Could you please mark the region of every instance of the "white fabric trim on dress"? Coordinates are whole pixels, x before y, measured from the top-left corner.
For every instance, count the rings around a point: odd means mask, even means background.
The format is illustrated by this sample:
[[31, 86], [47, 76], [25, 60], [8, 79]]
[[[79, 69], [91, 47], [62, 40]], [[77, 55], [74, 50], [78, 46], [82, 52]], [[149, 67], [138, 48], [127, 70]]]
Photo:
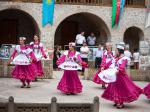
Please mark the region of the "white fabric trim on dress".
[[31, 42], [30, 45], [33, 45], [34, 43], [35, 42]]

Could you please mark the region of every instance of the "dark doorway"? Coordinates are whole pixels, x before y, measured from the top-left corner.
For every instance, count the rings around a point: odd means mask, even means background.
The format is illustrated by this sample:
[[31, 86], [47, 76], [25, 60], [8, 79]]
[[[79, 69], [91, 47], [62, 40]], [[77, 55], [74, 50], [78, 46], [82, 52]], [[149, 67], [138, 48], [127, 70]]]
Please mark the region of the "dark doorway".
[[140, 28], [136, 27], [135, 28], [134, 26], [129, 28], [125, 31], [124, 36], [124, 42], [129, 45], [130, 51], [133, 52], [134, 52], [134, 49], [138, 49], [139, 51], [139, 42], [142, 40], [144, 40], [144, 34], [142, 30]]
[[18, 21], [15, 19], [4, 19], [0, 21], [0, 37], [1, 39], [0, 44], [11, 44], [9, 43], [13, 44], [16, 44], [17, 42], [17, 37], [16, 39], [17, 35], [18, 31], [17, 32], [17, 27]]
[[85, 37], [87, 38], [90, 34], [92, 31], [95, 34], [96, 38], [96, 45], [100, 44], [104, 44], [105, 42], [110, 41], [110, 36], [111, 38], [110, 32], [107, 26], [103, 20], [97, 16], [93, 14], [83, 12], [85, 13], [80, 13], [74, 14], [68, 17], [62, 21], [59, 25], [56, 30], [55, 35], [54, 45], [61, 45], [63, 49], [64, 47], [64, 45], [68, 45], [69, 42], [75, 42], [76, 35], [82, 31], [86, 32], [85, 33]]
[[39, 36], [40, 33], [39, 30], [38, 26], [34, 19], [27, 13], [21, 10], [15, 9], [5, 9], [7, 10], [0, 11], [0, 44], [17, 44], [18, 42], [18, 38], [22, 36], [26, 37], [27, 39], [27, 43], [31, 42], [33, 38], [33, 37], [35, 34]]

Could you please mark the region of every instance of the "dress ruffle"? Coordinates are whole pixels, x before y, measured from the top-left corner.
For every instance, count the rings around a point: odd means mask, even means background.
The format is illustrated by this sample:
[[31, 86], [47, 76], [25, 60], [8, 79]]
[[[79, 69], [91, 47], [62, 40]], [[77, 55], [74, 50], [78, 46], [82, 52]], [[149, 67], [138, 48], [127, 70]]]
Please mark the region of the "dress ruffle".
[[117, 103], [131, 102], [137, 100], [140, 95], [141, 93], [142, 95], [143, 90], [137, 86], [131, 81], [127, 75], [122, 74], [118, 74], [117, 77], [117, 78], [116, 82], [110, 83], [102, 95], [103, 98], [114, 102]]
[[149, 100], [150, 98], [150, 82], [144, 89], [144, 94], [146, 95]]
[[33, 65], [31, 64], [29, 65], [16, 65], [12, 72], [12, 76], [17, 79], [26, 80], [24, 79], [29, 80], [34, 80], [35, 78], [35, 70]]
[[78, 76], [77, 71], [73, 70], [69, 71], [71, 70], [65, 70], [62, 78], [59, 83], [57, 87], [57, 89], [63, 92], [64, 93], [73, 93], [74, 94], [83, 92], [82, 91], [82, 85]]

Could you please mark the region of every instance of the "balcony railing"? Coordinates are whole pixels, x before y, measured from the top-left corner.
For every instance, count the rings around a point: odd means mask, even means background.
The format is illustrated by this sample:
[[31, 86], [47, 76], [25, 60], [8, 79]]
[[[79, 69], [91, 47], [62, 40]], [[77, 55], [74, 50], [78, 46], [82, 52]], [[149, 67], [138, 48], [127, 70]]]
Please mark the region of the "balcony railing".
[[129, 7], [145, 7], [146, 5], [146, 0], [126, 0], [125, 5]]
[[[55, 0], [55, 3], [58, 4], [64, 4], [79, 5], [96, 5], [107, 6], [111, 6], [112, 4], [112, 0]], [[146, 7], [148, 2], [146, 2], [150, 0], [125, 0], [125, 6], [128, 7]], [[1, 1], [8, 1], [23, 2], [29, 2], [36, 3], [40, 3], [43, 1], [41, 0], [0, 0]]]

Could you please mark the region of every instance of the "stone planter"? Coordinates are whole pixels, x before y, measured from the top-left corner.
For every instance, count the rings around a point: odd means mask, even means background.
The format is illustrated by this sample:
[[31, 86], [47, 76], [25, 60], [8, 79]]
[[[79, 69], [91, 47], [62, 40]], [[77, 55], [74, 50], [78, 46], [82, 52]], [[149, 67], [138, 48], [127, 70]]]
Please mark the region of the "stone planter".
[[94, 68], [95, 62], [91, 61], [89, 62], [88, 63], [89, 67], [87, 71], [88, 72], [86, 78], [87, 76], [87, 78], [92, 80], [95, 73], [96, 73], [97, 69]]
[[[0, 77], [4, 77], [11, 78], [11, 76], [12, 78], [11, 73], [14, 67], [14, 65], [7, 65], [7, 61], [9, 60], [0, 60]], [[41, 78], [52, 78], [53, 71], [52, 60], [42, 60], [42, 64], [44, 71], [44, 76], [42, 77], [38, 77]]]
[[0, 77], [7, 77], [8, 75], [8, 67], [7, 63], [8, 61], [6, 58], [5, 60], [1, 60], [0, 65]]
[[131, 69], [130, 72], [130, 76], [132, 80], [137, 81], [150, 81], [150, 70], [136, 70], [132, 69], [134, 70]]
[[144, 56], [147, 56], [149, 53], [149, 48], [150, 50], [149, 45], [147, 41], [140, 41], [140, 54]]
[[44, 71], [44, 76], [42, 77], [38, 77], [41, 78], [51, 79], [53, 75], [53, 69], [52, 60], [42, 60], [42, 64]]
[[10, 78], [12, 77], [11, 73], [15, 66], [13, 65], [8, 65], [8, 73], [7, 77]]

